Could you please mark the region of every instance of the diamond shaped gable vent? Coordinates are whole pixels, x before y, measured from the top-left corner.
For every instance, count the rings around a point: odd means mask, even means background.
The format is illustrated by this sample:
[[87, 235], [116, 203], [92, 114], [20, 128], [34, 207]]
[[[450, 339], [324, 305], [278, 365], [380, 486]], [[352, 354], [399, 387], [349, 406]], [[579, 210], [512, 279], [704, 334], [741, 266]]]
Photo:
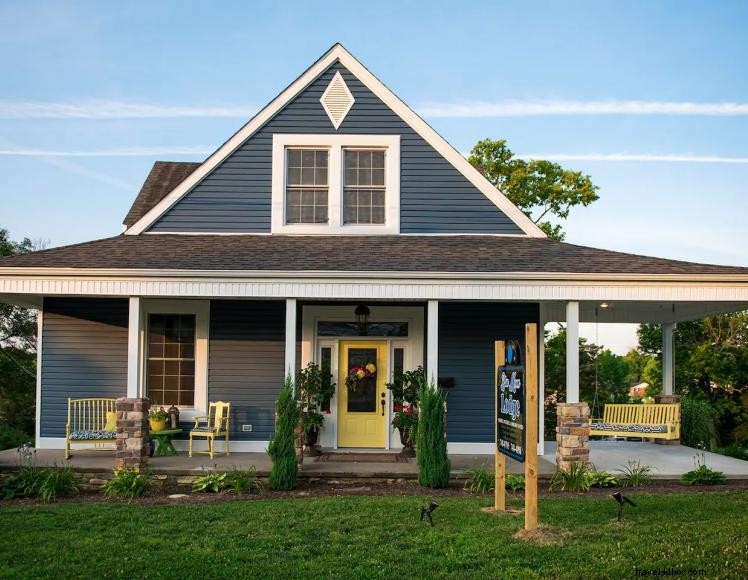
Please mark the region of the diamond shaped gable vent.
[[354, 103], [354, 99], [342, 76], [338, 70], [321, 97], [320, 102], [335, 128], [337, 130], [347, 114], [350, 110]]

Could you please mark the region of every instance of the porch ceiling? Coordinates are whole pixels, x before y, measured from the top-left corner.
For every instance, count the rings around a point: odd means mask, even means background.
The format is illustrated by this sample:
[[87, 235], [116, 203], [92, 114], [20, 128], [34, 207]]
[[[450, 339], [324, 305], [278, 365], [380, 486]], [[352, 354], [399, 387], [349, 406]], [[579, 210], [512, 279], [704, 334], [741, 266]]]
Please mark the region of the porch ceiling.
[[[602, 307], [603, 301], [580, 301], [580, 322], [619, 323], [642, 323], [646, 322], [661, 323], [681, 322], [719, 314], [723, 314], [748, 310], [748, 302], [682, 302], [660, 301], [636, 301], [608, 302], [606, 307]], [[545, 302], [545, 321], [550, 322], [566, 322], [566, 302]]]

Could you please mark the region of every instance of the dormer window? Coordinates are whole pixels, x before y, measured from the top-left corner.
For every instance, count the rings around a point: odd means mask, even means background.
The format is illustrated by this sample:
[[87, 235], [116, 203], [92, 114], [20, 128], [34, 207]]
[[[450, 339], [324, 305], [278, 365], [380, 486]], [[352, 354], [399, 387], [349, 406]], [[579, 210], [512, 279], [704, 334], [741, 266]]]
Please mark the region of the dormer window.
[[398, 135], [344, 135], [340, 134], [308, 135], [275, 134], [273, 138], [272, 199], [272, 233], [305, 234], [399, 234], [400, 201], [399, 174], [400, 139]]

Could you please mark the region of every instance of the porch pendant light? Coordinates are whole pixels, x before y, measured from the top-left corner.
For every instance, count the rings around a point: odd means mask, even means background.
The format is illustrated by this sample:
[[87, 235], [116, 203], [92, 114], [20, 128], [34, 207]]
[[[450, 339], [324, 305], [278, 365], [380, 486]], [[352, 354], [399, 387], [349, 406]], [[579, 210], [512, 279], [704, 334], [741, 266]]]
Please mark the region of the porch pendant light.
[[356, 320], [357, 330], [360, 336], [366, 336], [368, 333], [368, 326], [370, 313], [370, 309], [366, 305], [362, 304], [355, 309], [355, 314]]

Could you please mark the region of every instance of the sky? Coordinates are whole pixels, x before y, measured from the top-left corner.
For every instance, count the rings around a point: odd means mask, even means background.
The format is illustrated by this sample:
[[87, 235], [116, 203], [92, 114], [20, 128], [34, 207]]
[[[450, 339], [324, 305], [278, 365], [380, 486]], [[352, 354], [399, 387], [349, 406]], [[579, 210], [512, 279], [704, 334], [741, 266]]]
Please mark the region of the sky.
[[[691, 261], [748, 266], [748, 36], [748, 1], [442, 2], [249, 2], [202, 1], [50, 2], [4, 0], [0, 5], [0, 224], [15, 240], [27, 237], [57, 246], [119, 234], [122, 220], [155, 160], [201, 161], [337, 41], [343, 45], [465, 155], [479, 138], [503, 138], [519, 156], [547, 158], [589, 174], [600, 189], [600, 201], [574, 211], [566, 225], [568, 242]], [[636, 344], [630, 325], [584, 325], [583, 334], [621, 353]]]

